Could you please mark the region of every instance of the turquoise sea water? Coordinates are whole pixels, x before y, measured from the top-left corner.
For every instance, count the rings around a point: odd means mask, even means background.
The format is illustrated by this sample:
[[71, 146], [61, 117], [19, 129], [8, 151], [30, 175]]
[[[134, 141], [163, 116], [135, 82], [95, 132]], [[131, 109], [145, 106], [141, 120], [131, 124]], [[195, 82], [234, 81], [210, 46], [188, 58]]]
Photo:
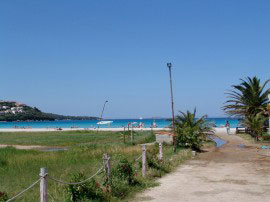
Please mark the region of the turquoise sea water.
[[[43, 128], [69, 128], [73, 127], [86, 128], [94, 128], [98, 127], [97, 123], [99, 122], [95, 120], [87, 120], [83, 121], [79, 120], [68, 120], [66, 121], [43, 121], [21, 122], [0, 122], [0, 128], [13, 128], [16, 126], [22, 128], [22, 127]], [[140, 122], [144, 122], [146, 128], [150, 128], [154, 121], [153, 119], [108, 119], [105, 121], [113, 121], [111, 125], [110, 126], [112, 128], [127, 127], [128, 123], [134, 123], [134, 126], [138, 126]], [[239, 123], [238, 119], [226, 118], [207, 118], [207, 121], [214, 123], [217, 127], [220, 127], [225, 125], [227, 120], [231, 123], [231, 127], [236, 127]], [[172, 123], [166, 119], [155, 119], [158, 128], [161, 128], [169, 126]], [[100, 125], [101, 128], [107, 128], [108, 126], [109, 125]]]

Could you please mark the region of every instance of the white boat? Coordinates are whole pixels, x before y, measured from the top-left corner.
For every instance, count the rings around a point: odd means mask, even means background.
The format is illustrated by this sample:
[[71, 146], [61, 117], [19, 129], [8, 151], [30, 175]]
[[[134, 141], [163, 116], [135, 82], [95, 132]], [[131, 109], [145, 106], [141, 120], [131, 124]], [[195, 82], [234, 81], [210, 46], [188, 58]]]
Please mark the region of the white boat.
[[113, 121], [101, 121], [96, 124], [100, 125], [111, 124]]

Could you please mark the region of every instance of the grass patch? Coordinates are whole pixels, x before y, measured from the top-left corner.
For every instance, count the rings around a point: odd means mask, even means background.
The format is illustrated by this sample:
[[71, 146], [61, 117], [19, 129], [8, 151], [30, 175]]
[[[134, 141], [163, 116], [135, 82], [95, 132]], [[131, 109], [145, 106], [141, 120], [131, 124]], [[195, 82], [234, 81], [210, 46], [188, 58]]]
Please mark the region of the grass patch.
[[[4, 148], [0, 149], [0, 192], [7, 193], [8, 197], [11, 197], [23, 190], [39, 178], [39, 172], [41, 167], [47, 167], [50, 176], [66, 181], [72, 181], [72, 176], [79, 174], [86, 177], [90, 176], [98, 170], [102, 164], [102, 158], [104, 153], [110, 154], [112, 162], [112, 169], [117, 168], [119, 161], [122, 157], [126, 158], [134, 167], [134, 179], [140, 183], [135, 186], [118, 182], [119, 188], [124, 193], [118, 197], [111, 194], [105, 198], [111, 201], [117, 201], [124, 198], [127, 199], [131, 197], [137, 192], [146, 188], [157, 185], [154, 179], [168, 173], [155, 168], [149, 168], [148, 173], [146, 178], [142, 178], [140, 164], [134, 160], [141, 155], [141, 146], [138, 144], [151, 142], [155, 139], [151, 132], [138, 132], [134, 133], [134, 145], [130, 144], [130, 137], [126, 134], [126, 143], [123, 142], [123, 134], [120, 132], [105, 132], [81, 131], [61, 132], [23, 133], [0, 133], [1, 144], [39, 145], [50, 146], [70, 146], [67, 151], [50, 152], [46, 152], [31, 150], [18, 150], [12, 147]], [[191, 156], [189, 150], [179, 150], [175, 155], [171, 146], [164, 146], [164, 166], [166, 166], [166, 171], [170, 172], [178, 165]], [[49, 180], [49, 201], [66, 201], [69, 196], [67, 192], [67, 187]], [[22, 196], [18, 201], [39, 201], [39, 186], [37, 185]], [[103, 190], [104, 175], [100, 174], [95, 179], [101, 186]], [[155, 149], [156, 145], [150, 146], [146, 147], [149, 152]], [[89, 186], [93, 187], [91, 183]]]
[[245, 140], [246, 140], [253, 143], [255, 142], [254, 138], [249, 134], [245, 133], [240, 133], [236, 135], [244, 139]]
[[267, 133], [263, 133], [263, 134], [261, 137], [260, 136], [258, 141], [254, 140], [256, 139], [249, 134], [247, 133], [239, 133], [241, 134], [237, 134], [237, 135], [245, 140], [246, 140], [252, 143], [270, 143], [270, 135]]
[[[30, 145], [53, 146], [71, 146], [88, 143], [95, 144], [95, 143], [102, 144], [115, 144], [123, 142], [123, 132], [107, 132], [85, 131], [56, 131], [54, 132], [4, 132], [0, 133], [0, 144], [19, 145]], [[147, 142], [154, 141], [152, 134], [149, 130], [144, 132], [134, 132], [134, 140], [135, 144], [142, 142]], [[130, 140], [130, 136], [126, 135], [127, 142], [131, 141]]]

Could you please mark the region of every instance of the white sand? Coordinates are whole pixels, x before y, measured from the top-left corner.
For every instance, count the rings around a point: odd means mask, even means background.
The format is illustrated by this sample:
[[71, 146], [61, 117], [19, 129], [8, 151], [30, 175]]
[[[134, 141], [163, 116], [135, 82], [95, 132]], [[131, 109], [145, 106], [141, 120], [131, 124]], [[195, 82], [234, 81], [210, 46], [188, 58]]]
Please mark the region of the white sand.
[[[99, 130], [100, 131], [124, 131], [124, 128], [98, 128], [100, 129], [94, 128], [62, 128], [62, 130], [59, 130], [55, 128], [28, 128], [24, 129], [20, 128], [17, 129], [13, 128], [0, 128], [0, 132], [39, 132], [56, 131], [79, 131], [77, 130], [95, 131]], [[168, 128], [152, 128], [154, 129], [148, 128], [133, 128], [134, 131], [151, 131], [151, 130], [155, 131], [166, 130], [171, 130]], [[127, 128], [126, 129], [127, 131]]]
[[[13, 128], [0, 128], [0, 132], [40, 132], [55, 131], [59, 131], [55, 128], [28, 128], [24, 129], [20, 128], [17, 129]], [[74, 131], [83, 130], [98, 131], [96, 130], [103, 131], [124, 131], [124, 128], [98, 128], [100, 129], [94, 128], [63, 128], [60, 131]], [[171, 130], [168, 128], [152, 128], [154, 129], [148, 128], [133, 128], [134, 131], [149, 131], [154, 130], [152, 131]], [[220, 133], [221, 132], [226, 132], [226, 128], [214, 128], [216, 132]], [[235, 134], [236, 128], [231, 128], [230, 131], [230, 133]], [[127, 131], [127, 128], [126, 129]]]

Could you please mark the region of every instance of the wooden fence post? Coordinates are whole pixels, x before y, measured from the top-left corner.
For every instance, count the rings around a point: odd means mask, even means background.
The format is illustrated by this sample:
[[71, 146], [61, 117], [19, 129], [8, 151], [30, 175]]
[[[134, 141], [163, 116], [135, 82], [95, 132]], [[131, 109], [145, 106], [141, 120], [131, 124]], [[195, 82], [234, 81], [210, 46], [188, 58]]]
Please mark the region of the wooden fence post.
[[103, 161], [104, 165], [104, 169], [108, 180], [109, 184], [111, 184], [111, 169], [110, 158], [108, 154], [104, 154]]
[[142, 145], [142, 176], [145, 177], [146, 175], [146, 167], [147, 163], [146, 156], [146, 145]]
[[132, 146], [134, 144], [134, 140], [133, 131], [133, 126], [132, 124], [131, 133], [131, 140]]
[[48, 169], [46, 168], [41, 168], [40, 171], [40, 177], [42, 177], [40, 181], [40, 202], [48, 202], [48, 177], [47, 179]]
[[159, 143], [159, 160], [163, 160], [163, 147], [162, 143]]
[[126, 143], [125, 139], [125, 135], [126, 129], [124, 126], [124, 132], [123, 136], [124, 144]]
[[107, 155], [107, 173], [110, 186], [112, 182], [111, 175], [111, 164], [110, 157], [111, 156]]

